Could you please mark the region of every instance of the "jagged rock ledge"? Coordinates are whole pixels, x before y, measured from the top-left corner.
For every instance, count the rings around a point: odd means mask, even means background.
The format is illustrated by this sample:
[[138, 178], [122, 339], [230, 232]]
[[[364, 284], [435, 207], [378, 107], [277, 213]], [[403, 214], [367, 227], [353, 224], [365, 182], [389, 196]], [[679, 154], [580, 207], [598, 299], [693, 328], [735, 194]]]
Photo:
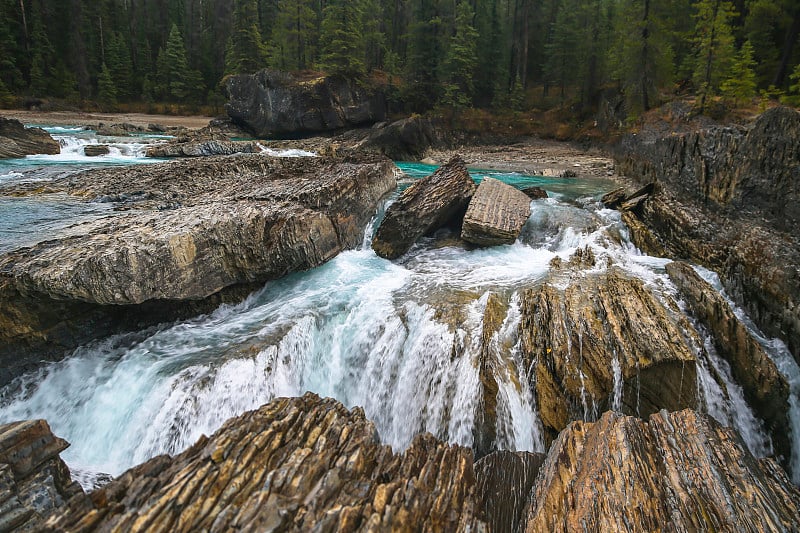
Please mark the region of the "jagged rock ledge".
[[0, 117], [0, 159], [25, 157], [26, 155], [43, 154], [60, 154], [60, 144], [55, 140], [44, 130], [40, 128], [25, 128], [23, 124], [17, 120]]
[[[396, 187], [394, 164], [381, 156], [337, 158], [274, 158], [261, 155], [239, 155], [125, 168], [93, 170], [48, 182], [47, 190], [64, 192], [91, 200], [112, 202], [124, 212], [75, 227], [72, 236], [45, 242], [0, 256], [0, 343], [0, 385], [43, 357], [54, 357], [75, 346], [120, 330], [140, 330], [150, 324], [209, 311], [224, 301], [238, 299], [264, 281], [320, 265], [341, 251], [362, 243], [364, 227], [377, 210], [380, 200]], [[39, 189], [23, 186], [0, 190], [0, 194], [33, 194]]]
[[160, 456], [134, 468], [89, 495], [78, 494], [46, 519], [44, 529], [63, 531], [227, 531], [232, 529], [248, 531], [479, 531], [516, 532], [659, 530], [669, 523], [677, 530], [786, 531], [798, 528], [800, 493], [774, 461], [754, 459], [742, 446], [736, 434], [694, 411], [658, 412], [647, 421], [608, 412], [595, 423], [573, 422], [560, 434], [547, 456], [498, 452], [473, 465], [470, 449], [443, 443], [429, 435], [418, 436], [404, 453], [395, 453], [380, 443], [374, 427], [359, 407], [349, 411], [337, 402], [308, 393], [301, 398], [277, 399], [255, 411], [231, 419], [209, 439], [205, 437], [176, 457]]

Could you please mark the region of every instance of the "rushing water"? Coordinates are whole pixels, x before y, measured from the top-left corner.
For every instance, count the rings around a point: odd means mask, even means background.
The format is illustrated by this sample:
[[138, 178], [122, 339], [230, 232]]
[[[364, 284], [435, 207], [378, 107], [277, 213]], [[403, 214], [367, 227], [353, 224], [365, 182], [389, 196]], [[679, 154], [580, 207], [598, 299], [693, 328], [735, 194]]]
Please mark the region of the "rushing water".
[[[363, 247], [343, 253], [321, 267], [271, 282], [238, 305], [224, 305], [209, 315], [100, 341], [77, 349], [71, 357], [23, 377], [0, 392], [0, 421], [46, 417], [55, 432], [73, 444], [61, 455], [88, 486], [99, 472], [114, 475], [157, 454], [180, 452], [203, 434], [213, 433], [227, 418], [257, 407], [278, 396], [296, 396], [309, 390], [338, 399], [348, 406], [362, 405], [384, 441], [401, 450], [417, 433], [427, 431], [451, 442], [472, 446], [483, 392], [479, 374], [485, 308], [492, 292], [501, 299], [506, 317], [484, 351], [498, 370], [496, 448], [539, 451], [545, 450], [535, 398], [528, 387], [519, 349], [520, 290], [543, 282], [564, 283], [550, 274], [550, 260], [569, 257], [579, 248], [589, 246], [598, 258], [596, 272], [608, 268], [606, 259], [643, 281], [662, 297], [676, 294], [663, 269], [668, 260], [644, 256], [629, 243], [618, 213], [601, 207], [597, 199], [613, 185], [603, 180], [565, 180], [476, 170], [476, 180], [488, 175], [520, 186], [542, 185], [553, 197], [532, 202], [532, 214], [516, 244], [471, 250], [444, 236], [423, 239], [397, 262], [376, 257], [368, 244], [375, 223], [366, 229]], [[700, 363], [698, 382], [707, 411], [723, 423], [737, 428], [755, 455], [769, 453], [769, 440], [706, 336], [696, 350]], [[616, 355], [611, 362], [615, 381], [612, 405], [621, 406], [621, 371]], [[433, 169], [417, 164], [402, 164], [410, 180]], [[796, 421], [798, 375], [793, 378], [793, 417]], [[787, 375], [794, 371], [787, 362], [782, 369]]]

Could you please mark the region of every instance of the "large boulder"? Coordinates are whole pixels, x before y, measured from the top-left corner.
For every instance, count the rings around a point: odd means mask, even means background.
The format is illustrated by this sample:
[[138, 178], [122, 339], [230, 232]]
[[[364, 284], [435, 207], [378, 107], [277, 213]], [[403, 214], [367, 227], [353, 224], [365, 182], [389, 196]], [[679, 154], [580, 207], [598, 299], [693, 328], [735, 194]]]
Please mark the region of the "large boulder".
[[464, 241], [483, 246], [491, 246], [503, 244], [511, 244], [515, 242], [530, 214], [530, 198], [522, 191], [493, 178], [485, 177], [481, 182], [471, 200], [463, 221], [461, 236]]
[[592, 420], [601, 412], [613, 407], [629, 414], [647, 416], [662, 409], [674, 410], [697, 407], [696, 359], [687, 337], [686, 325], [677, 323], [667, 308], [639, 281], [613, 269], [607, 273], [588, 276], [581, 273], [567, 280], [564, 290], [548, 284], [523, 292], [520, 330], [523, 356], [544, 427], [550, 440], [572, 420]]
[[597, 423], [573, 422], [559, 437], [553, 445], [541, 470], [518, 530], [532, 533], [618, 531], [797, 531], [800, 514], [800, 492], [772, 459], [755, 459], [741, 444], [741, 440], [732, 429], [722, 427], [710, 418], [688, 410], [670, 413], [663, 411], [652, 415], [648, 422], [616, 413], [605, 413]]
[[451, 160], [429, 176], [419, 180], [403, 191], [399, 198], [388, 208], [372, 242], [372, 247], [379, 256], [389, 259], [400, 257], [410, 248], [419, 237], [433, 232], [455, 221], [460, 221], [466, 208], [476, 189], [476, 186], [460, 157], [454, 156]]
[[412, 116], [388, 124], [378, 125], [369, 131], [366, 136], [354, 145], [356, 149], [381, 153], [397, 161], [405, 161], [418, 160], [424, 157], [425, 153], [431, 148], [451, 145], [454, 133], [444, 126], [439, 120], [417, 116]]
[[94, 157], [106, 155], [110, 153], [110, 149], [107, 145], [97, 144], [91, 144], [84, 147], [84, 155], [88, 157]]
[[88, 497], [74, 498], [66, 510], [53, 516], [45, 526], [61, 531], [294, 531], [475, 531], [483, 525], [476, 517], [472, 456], [469, 449], [445, 444], [429, 435], [418, 436], [404, 453], [394, 453], [389, 446], [381, 444], [374, 425], [366, 419], [361, 407], [349, 411], [338, 402], [308, 393], [301, 398], [280, 398], [263, 407], [228, 421], [211, 438], [202, 438], [193, 446], [174, 458], [160, 456], [134, 468]]
[[[149, 323], [175, 319], [183, 308], [188, 313], [206, 311], [266, 281], [320, 265], [341, 251], [361, 244], [365, 226], [377, 210], [379, 201], [396, 187], [394, 164], [380, 155], [349, 159], [302, 158], [273, 158], [261, 155], [239, 155], [201, 160], [189, 159], [140, 167], [95, 170], [51, 181], [47, 189], [81, 195], [87, 199], [110, 202], [125, 210], [111, 216], [73, 227], [72, 236], [55, 239], [0, 256], [0, 304], [4, 311], [0, 317], [0, 383], [4, 383], [31, 361], [59, 354], [89, 340], [119, 330], [140, 329]], [[26, 194], [24, 185], [7, 193]]]
[[45, 154], [60, 154], [60, 144], [41, 128], [25, 128], [23, 124], [17, 120], [0, 117], [0, 159], [25, 157], [26, 155]]
[[728, 304], [712, 286], [700, 277], [690, 265], [682, 262], [671, 262], [666, 267], [666, 271], [679, 290], [692, 312], [708, 329], [713, 336], [716, 349], [729, 363], [735, 379], [742, 387], [749, 404], [766, 424], [774, 446], [776, 455], [785, 459], [788, 465], [791, 454], [790, 428], [788, 418], [789, 385], [767, 353], [738, 318]]
[[278, 71], [263, 70], [251, 75], [238, 75], [227, 78], [226, 85], [229, 101], [226, 105], [226, 111], [233, 121], [255, 135], [264, 138], [301, 135], [338, 130], [344, 128], [367, 125], [383, 120], [386, 112], [385, 98], [380, 90], [366, 88], [356, 80], [338, 76], [328, 76], [309, 79]]
[[0, 531], [24, 530], [29, 531], [37, 529], [44, 518], [74, 496], [83, 494], [81, 487], [70, 479], [69, 469], [58, 454], [69, 446], [67, 442], [53, 435], [47, 422], [43, 420], [31, 420], [0, 425]]

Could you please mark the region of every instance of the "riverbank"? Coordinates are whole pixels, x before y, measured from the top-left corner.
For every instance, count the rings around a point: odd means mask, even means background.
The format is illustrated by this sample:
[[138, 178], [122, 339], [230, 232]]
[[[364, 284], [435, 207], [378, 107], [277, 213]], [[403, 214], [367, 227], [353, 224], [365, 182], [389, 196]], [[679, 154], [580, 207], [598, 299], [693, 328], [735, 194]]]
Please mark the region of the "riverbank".
[[48, 112], [0, 109], [0, 117], [17, 119], [25, 124], [63, 125], [96, 127], [100, 123], [106, 124], [127, 123], [146, 128], [150, 124], [159, 124], [166, 127], [185, 127], [189, 129], [198, 129], [206, 126], [213, 117], [205, 116], [190, 116], [156, 115], [137, 113], [89, 113], [74, 111], [60, 111]]

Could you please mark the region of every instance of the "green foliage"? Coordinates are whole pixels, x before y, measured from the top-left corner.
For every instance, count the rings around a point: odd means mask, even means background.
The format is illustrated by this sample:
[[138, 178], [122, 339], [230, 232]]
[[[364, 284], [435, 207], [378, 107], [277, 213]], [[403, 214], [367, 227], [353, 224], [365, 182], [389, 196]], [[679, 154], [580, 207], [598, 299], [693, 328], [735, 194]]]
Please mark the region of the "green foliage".
[[730, 69], [728, 78], [722, 82], [720, 89], [722, 95], [738, 104], [741, 104], [755, 96], [757, 86], [754, 68], [756, 66], [753, 48], [749, 41], [745, 41], [735, 59]]
[[97, 97], [99, 102], [106, 104], [115, 104], [117, 101], [117, 96], [116, 87], [110, 71], [104, 62], [98, 79], [98, 86]]
[[310, 0], [279, 0], [277, 13], [272, 31], [272, 51], [271, 66], [283, 70], [299, 70], [309, 68], [316, 53], [318, 29], [317, 24], [317, 16]]
[[436, 4], [433, 0], [417, 0], [414, 7], [408, 40], [408, 53], [406, 61], [405, 82], [401, 92], [401, 97], [408, 107], [415, 110], [428, 110], [439, 100], [441, 89], [439, 82], [441, 55], [440, 36], [442, 32], [442, 20], [439, 16]]
[[253, 0], [235, 0], [234, 6], [232, 31], [226, 48], [225, 61], [225, 73], [230, 74], [244, 74], [253, 73], [266, 67], [268, 63], [268, 53], [267, 48], [263, 41], [257, 24], [258, 18], [257, 2]]
[[364, 39], [362, 31], [364, 14], [361, 0], [330, 0], [323, 11], [323, 18], [321, 26], [320, 39], [321, 54], [319, 64], [322, 69], [332, 74], [340, 74], [348, 76], [360, 77], [366, 72], [365, 59], [366, 52]]
[[133, 85], [133, 68], [131, 56], [129, 48], [125, 39], [120, 32], [112, 32], [107, 42], [107, 48], [105, 56], [111, 76], [116, 88], [116, 96], [122, 100], [128, 100], [134, 97], [135, 93]]
[[721, 82], [727, 77], [735, 57], [734, 39], [731, 26], [731, 22], [738, 16], [731, 2], [722, 0], [701, 0], [696, 4], [695, 27], [696, 36], [693, 41], [696, 47], [696, 58], [694, 72], [694, 80], [697, 93], [699, 97], [699, 111], [704, 112], [707, 99], [711, 96], [718, 94]]
[[467, 107], [471, 106], [474, 89], [473, 78], [478, 61], [477, 50], [478, 31], [471, 25], [474, 15], [469, 2], [463, 0], [457, 5], [456, 26], [456, 33], [450, 40], [450, 44], [444, 62], [443, 71], [444, 71], [442, 104], [456, 107]]

